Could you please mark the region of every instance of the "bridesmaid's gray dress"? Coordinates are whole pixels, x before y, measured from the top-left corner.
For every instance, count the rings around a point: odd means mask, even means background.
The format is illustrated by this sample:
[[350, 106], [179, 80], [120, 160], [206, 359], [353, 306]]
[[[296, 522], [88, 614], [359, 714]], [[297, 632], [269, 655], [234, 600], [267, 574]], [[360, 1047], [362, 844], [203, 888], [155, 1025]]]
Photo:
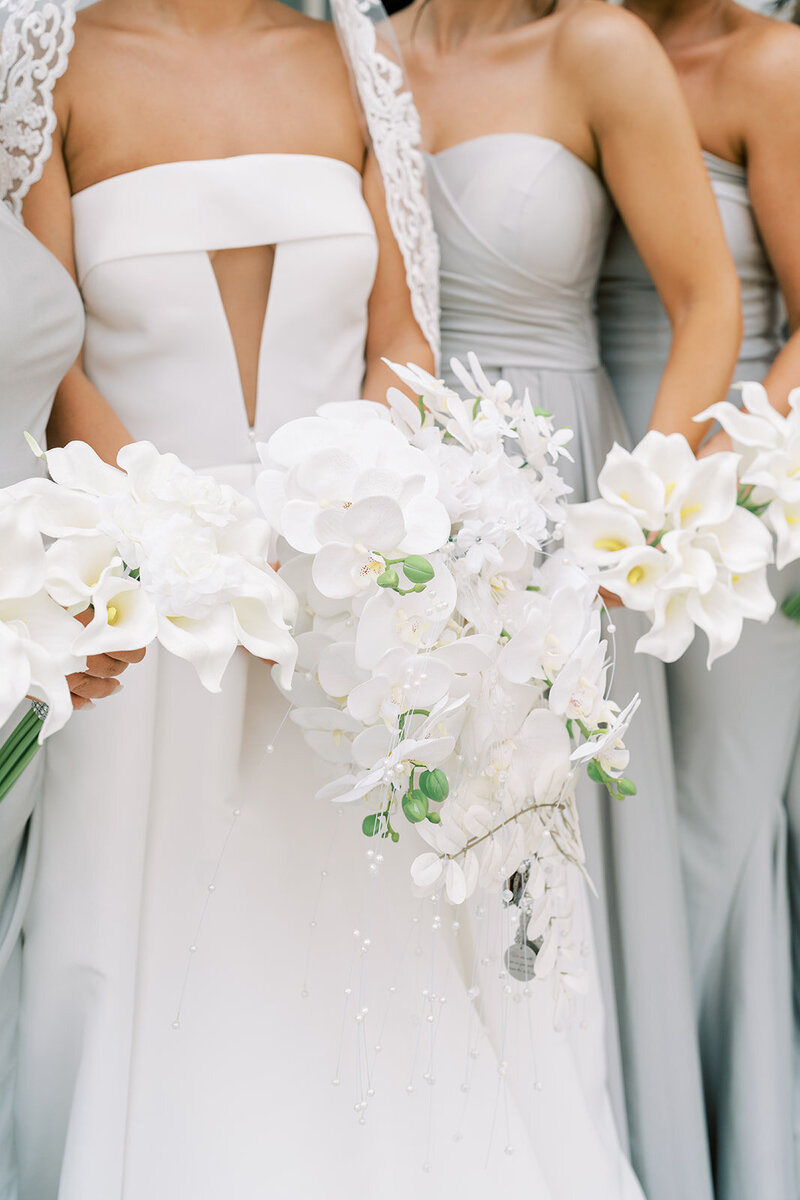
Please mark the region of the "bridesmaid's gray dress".
[[[628, 444], [628, 435], [608, 379], [600, 364], [595, 311], [596, 285], [612, 215], [611, 201], [596, 173], [559, 143], [530, 135], [499, 134], [465, 142], [428, 159], [430, 196], [442, 253], [442, 338], [444, 363], [474, 349], [490, 377], [504, 377], [574, 431], [574, 466], [564, 469], [577, 501], [595, 495], [597, 474], [614, 441]], [[645, 700], [627, 739], [640, 795], [621, 805], [587, 780], [581, 807], [589, 869], [602, 898], [594, 907], [595, 939], [605, 991], [610, 1084], [623, 1137], [626, 1111], [631, 1157], [649, 1200], [710, 1200], [711, 1189], [678, 850], [675, 798], [663, 667], [653, 659], [634, 655], [633, 647], [643, 628], [639, 615], [620, 610], [616, 623], [615, 695], [623, 703], [639, 690]]]
[[[39, 466], [22, 436], [27, 430], [42, 444], [56, 387], [74, 361], [82, 343], [84, 315], [78, 291], [62, 265], [25, 229], [6, 205], [0, 201], [0, 488], [37, 473]], [[41, 784], [44, 755], [40, 754], [0, 805], [0, 1200], [17, 1200], [13, 1115], [23, 916], [33, 880], [38, 846], [38, 810], [35, 805]], [[0, 726], [0, 745], [28, 706], [24, 705], [6, 726]]]
[[[679, 802], [679, 829], [688, 906], [695, 992], [715, 1181], [719, 1200], [796, 1200], [800, 1193], [794, 1158], [792, 1047], [793, 1040], [791, 906], [799, 905], [798, 838], [800, 831], [800, 629], [778, 612], [766, 626], [748, 621], [739, 646], [707, 672], [703, 637], [668, 672]], [[670, 345], [670, 325], [654, 288], [622, 224], [616, 222], [609, 242], [600, 291], [601, 350], [634, 439], [644, 434]], [[745, 169], [705, 153], [727, 238], [741, 279], [745, 333], [736, 379], [762, 380], [780, 347], [781, 309], [777, 284], [754, 222]], [[778, 602], [800, 590], [800, 571], [797, 564], [770, 578]], [[795, 932], [800, 928], [800, 911], [795, 907]]]

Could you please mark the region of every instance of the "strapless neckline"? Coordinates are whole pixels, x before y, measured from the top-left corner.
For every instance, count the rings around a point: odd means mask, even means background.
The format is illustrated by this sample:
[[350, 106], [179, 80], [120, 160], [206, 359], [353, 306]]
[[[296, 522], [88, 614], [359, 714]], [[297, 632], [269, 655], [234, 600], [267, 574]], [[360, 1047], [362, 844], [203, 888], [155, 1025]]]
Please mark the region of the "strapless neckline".
[[577, 154], [562, 143], [556, 139], [534, 133], [509, 131], [485, 134], [465, 139], [461, 141], [434, 153], [428, 154], [428, 158], [436, 160], [457, 151], [490, 141], [501, 140], [524, 140], [555, 147], [590, 174], [596, 181], [601, 188], [605, 189], [599, 174]]
[[703, 157], [707, 164], [712, 165], [718, 169], [722, 174], [726, 174], [741, 182], [746, 182], [747, 175], [747, 171], [745, 166], [741, 164], [732, 162], [707, 150], [703, 149], [702, 152]]
[[119, 180], [141, 177], [149, 173], [159, 172], [168, 173], [181, 168], [200, 166], [224, 166], [246, 161], [273, 160], [308, 160], [331, 164], [336, 167], [343, 168], [361, 181], [361, 173], [349, 163], [331, 156], [300, 153], [281, 153], [265, 152], [201, 159], [181, 159], [149, 165], [109, 176], [75, 192], [72, 197], [73, 201]]

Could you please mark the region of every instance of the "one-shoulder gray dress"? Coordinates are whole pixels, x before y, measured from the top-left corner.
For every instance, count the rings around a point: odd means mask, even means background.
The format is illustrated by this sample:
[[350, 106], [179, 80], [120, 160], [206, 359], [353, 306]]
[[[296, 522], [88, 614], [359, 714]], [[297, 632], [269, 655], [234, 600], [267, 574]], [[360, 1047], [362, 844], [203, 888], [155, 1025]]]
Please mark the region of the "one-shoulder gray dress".
[[[800, 831], [800, 629], [778, 612], [766, 626], [747, 621], [739, 646], [707, 671], [702, 635], [668, 674], [679, 803], [679, 828], [688, 907], [697, 1013], [716, 1187], [719, 1200], [798, 1200], [800, 1185], [794, 1155], [791, 907], [795, 910], [794, 943], [800, 929], [798, 842]], [[610, 237], [600, 291], [601, 350], [634, 439], [644, 434], [670, 346], [671, 332], [665, 311], [624, 227], [618, 220]], [[745, 333], [736, 379], [761, 381], [781, 346], [781, 307], [777, 284], [758, 232], [748, 194], [746, 170], [708, 153], [704, 156], [741, 283]], [[778, 602], [800, 590], [800, 570], [797, 564], [770, 578]]]
[[[42, 443], [56, 387], [78, 355], [82, 340], [84, 316], [78, 290], [60, 264], [22, 225], [6, 205], [0, 201], [0, 488], [37, 473], [39, 465], [23, 439], [26, 430]], [[17, 1193], [14, 1160], [13, 1110], [22, 941], [22, 920], [33, 881], [38, 845], [38, 810], [35, 805], [41, 784], [44, 754], [40, 754], [0, 804], [0, 1200], [15, 1200]], [[0, 745], [26, 709], [24, 704], [10, 722], [0, 728]]]
[[[465, 142], [428, 159], [430, 194], [441, 252], [443, 362], [475, 350], [489, 376], [507, 378], [518, 392], [528, 388], [535, 402], [574, 430], [574, 466], [565, 471], [577, 501], [596, 495], [597, 473], [614, 441], [628, 444], [628, 435], [608, 379], [600, 364], [595, 309], [596, 285], [612, 215], [610, 198], [596, 173], [558, 142], [525, 134], [497, 134]], [[602, 898], [594, 909], [596, 947], [604, 980], [610, 1085], [618, 1100], [618, 1120], [623, 1129], [626, 1113], [632, 1160], [649, 1200], [709, 1200], [711, 1191], [677, 839], [677, 821], [663, 668], [656, 660], [634, 655], [633, 646], [643, 629], [639, 615], [620, 610], [616, 623], [615, 695], [623, 703], [638, 690], [645, 700], [627, 739], [638, 797], [620, 805], [587, 781], [582, 810], [589, 869]]]

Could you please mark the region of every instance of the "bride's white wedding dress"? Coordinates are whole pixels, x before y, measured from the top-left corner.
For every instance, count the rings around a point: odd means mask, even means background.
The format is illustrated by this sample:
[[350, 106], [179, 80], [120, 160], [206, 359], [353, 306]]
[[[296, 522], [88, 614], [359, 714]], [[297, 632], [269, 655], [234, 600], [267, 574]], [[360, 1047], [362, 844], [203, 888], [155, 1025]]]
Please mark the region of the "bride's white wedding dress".
[[[556, 1033], [549, 985], [504, 1005], [482, 1034], [468, 992], [474, 950], [450, 928], [457, 914], [444, 909], [437, 958], [430, 951], [431, 910], [412, 897], [407, 870], [415, 841], [411, 830], [376, 863], [353, 809], [340, 813], [313, 797], [326, 775], [291, 720], [264, 664], [240, 655], [230, 667], [219, 696], [204, 692], [189, 667], [151, 648], [142, 666], [128, 671], [120, 698], [75, 721], [49, 746], [40, 868], [26, 931], [19, 1109], [22, 1200], [282, 1200], [510, 1195], [542, 1200], [630, 1200], [641, 1195], [616, 1140], [605, 1090], [602, 1019], [594, 983], [581, 1014], [586, 1028]], [[132, 432], [244, 489], [256, 471], [256, 441], [322, 402], [359, 396], [369, 299], [378, 247], [358, 173], [340, 161], [307, 155], [261, 155], [149, 167], [96, 184], [73, 198], [77, 264], [87, 313], [86, 370]], [[260, 358], [255, 428], [248, 427], [234, 344], [209, 251], [276, 245]]]

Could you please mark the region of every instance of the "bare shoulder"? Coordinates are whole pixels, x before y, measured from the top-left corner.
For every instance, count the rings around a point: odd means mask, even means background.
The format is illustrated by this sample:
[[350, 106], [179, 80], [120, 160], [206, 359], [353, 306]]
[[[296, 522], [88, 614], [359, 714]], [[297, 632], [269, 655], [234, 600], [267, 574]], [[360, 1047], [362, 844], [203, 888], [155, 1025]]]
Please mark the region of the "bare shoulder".
[[583, 0], [583, 2], [570, 7], [561, 16], [554, 35], [554, 49], [567, 65], [584, 68], [589, 65], [593, 70], [618, 70], [620, 65], [636, 61], [637, 56], [651, 57], [659, 52], [657, 40], [641, 19], [619, 6], [600, 0]]
[[727, 82], [740, 88], [743, 93], [755, 89], [757, 96], [767, 101], [795, 100], [800, 92], [800, 26], [735, 6], [735, 28], [729, 40], [723, 66]]
[[593, 123], [605, 114], [618, 118], [621, 112], [633, 105], [648, 105], [654, 96], [670, 88], [671, 70], [665, 54], [654, 35], [641, 19], [618, 6], [598, 0], [585, 0], [564, 13], [553, 39], [553, 62], [560, 76], [568, 82], [575, 95], [583, 98]]

